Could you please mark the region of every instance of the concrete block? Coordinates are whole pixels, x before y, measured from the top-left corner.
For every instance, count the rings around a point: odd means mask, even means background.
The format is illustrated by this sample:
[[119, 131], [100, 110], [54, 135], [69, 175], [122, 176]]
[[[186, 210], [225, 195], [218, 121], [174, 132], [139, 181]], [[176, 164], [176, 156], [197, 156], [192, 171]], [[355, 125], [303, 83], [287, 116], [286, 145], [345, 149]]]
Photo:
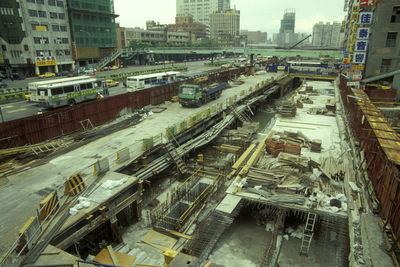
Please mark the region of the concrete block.
[[120, 163], [127, 161], [130, 157], [130, 153], [129, 148], [125, 148], [117, 152], [117, 162]]
[[107, 172], [110, 168], [109, 167], [109, 162], [108, 158], [104, 158], [98, 161], [94, 164], [94, 175], [97, 176], [100, 174]]

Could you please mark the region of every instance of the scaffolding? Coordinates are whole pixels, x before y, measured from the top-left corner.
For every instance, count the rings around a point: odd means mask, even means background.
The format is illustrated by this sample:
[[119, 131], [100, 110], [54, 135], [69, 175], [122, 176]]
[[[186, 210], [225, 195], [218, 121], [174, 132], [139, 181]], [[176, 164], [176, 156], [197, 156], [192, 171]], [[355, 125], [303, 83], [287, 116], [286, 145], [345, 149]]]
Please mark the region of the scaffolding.
[[[198, 215], [205, 206], [208, 198], [223, 184], [225, 176], [219, 173], [205, 171], [198, 169], [187, 179], [167, 197], [167, 199], [150, 212], [150, 218], [153, 227], [182, 232], [190, 226], [197, 216], [189, 220], [194, 214]], [[207, 178], [213, 182], [209, 183], [200, 180], [203, 178]]]

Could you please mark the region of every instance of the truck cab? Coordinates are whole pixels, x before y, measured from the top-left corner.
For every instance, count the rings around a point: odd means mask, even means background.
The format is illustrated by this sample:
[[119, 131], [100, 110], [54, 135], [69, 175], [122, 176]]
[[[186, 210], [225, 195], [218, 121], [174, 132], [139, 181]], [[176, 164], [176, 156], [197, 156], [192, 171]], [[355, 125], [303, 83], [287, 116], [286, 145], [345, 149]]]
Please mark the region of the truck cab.
[[183, 106], [200, 106], [203, 104], [202, 97], [202, 88], [200, 85], [190, 84], [181, 84], [179, 88], [179, 93], [178, 98], [179, 96], [179, 103]]

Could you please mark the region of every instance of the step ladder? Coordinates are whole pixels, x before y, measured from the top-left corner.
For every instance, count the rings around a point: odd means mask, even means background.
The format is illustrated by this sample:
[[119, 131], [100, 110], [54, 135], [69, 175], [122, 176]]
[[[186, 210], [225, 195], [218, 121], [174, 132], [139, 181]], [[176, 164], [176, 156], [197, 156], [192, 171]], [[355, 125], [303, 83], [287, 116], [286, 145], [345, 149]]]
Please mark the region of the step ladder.
[[303, 232], [303, 236], [300, 250], [300, 254], [303, 255], [308, 255], [308, 254], [313, 236], [314, 234], [314, 228], [317, 216], [315, 213], [311, 212], [309, 212], [307, 216], [307, 219], [305, 228]]
[[247, 122], [252, 121], [250, 117], [248, 116], [247, 115], [244, 111], [241, 113], [237, 111], [237, 106], [234, 104], [233, 104], [229, 106], [229, 108], [236, 117], [243, 123]]
[[31, 150], [34, 154], [38, 155], [42, 153], [44, 153], [56, 151], [60, 148], [68, 147], [67, 146], [67, 145], [61, 141], [59, 142], [51, 142], [37, 145], [31, 146]]
[[168, 153], [176, 165], [178, 170], [181, 174], [183, 174], [187, 173], [187, 168], [185, 164], [182, 159], [178, 156], [176, 149], [172, 143], [170, 142], [169, 142], [164, 145]]

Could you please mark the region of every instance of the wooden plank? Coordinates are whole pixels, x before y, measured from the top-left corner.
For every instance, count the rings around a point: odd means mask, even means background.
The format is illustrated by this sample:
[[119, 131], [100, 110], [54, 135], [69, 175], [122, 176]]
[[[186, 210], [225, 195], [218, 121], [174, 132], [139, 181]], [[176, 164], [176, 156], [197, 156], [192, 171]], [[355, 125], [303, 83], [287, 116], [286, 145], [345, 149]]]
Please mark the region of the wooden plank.
[[[114, 252], [115, 255], [119, 263], [118, 266], [125, 267], [131, 267], [136, 260], [136, 257], [125, 254], [124, 253]], [[107, 248], [105, 248], [101, 250], [99, 254], [97, 254], [93, 261], [96, 262], [104, 264], [113, 265], [117, 265], [115, 264], [114, 264], [109, 252]]]
[[117, 266], [120, 266], [120, 264], [117, 258], [111, 245], [108, 245], [107, 248], [109, 254], [112, 260], [112, 263]]

